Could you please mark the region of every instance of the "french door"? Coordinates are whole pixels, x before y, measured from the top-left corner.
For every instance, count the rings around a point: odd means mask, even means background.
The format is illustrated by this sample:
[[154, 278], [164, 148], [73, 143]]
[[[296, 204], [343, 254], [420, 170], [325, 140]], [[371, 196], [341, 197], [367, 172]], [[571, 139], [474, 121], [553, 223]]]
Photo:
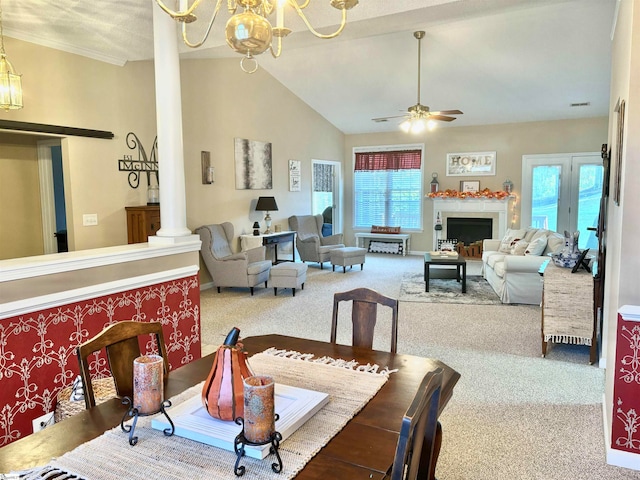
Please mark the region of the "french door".
[[603, 167], [600, 153], [573, 153], [575, 154], [523, 155], [522, 166], [521, 227], [530, 226], [537, 228], [543, 228], [562, 233], [566, 230], [570, 232], [580, 231], [578, 248], [598, 249], [598, 240], [593, 229], [597, 228], [603, 177]]
[[320, 160], [312, 160], [312, 214], [322, 214], [324, 218], [324, 222], [323, 233], [325, 236], [342, 232], [340, 200], [341, 184], [341, 162]]

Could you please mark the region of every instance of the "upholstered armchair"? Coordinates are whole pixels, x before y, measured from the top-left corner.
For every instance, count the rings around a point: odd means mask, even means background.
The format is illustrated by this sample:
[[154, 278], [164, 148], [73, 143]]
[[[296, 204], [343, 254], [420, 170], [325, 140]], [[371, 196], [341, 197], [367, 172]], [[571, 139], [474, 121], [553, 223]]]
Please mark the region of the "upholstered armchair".
[[332, 249], [345, 247], [342, 234], [334, 234], [326, 237], [322, 236], [323, 215], [313, 215], [293, 216], [289, 217], [288, 221], [290, 229], [297, 232], [296, 241], [296, 245], [302, 261], [316, 262], [320, 264], [321, 270], [323, 267], [323, 263], [330, 260], [330, 253]]
[[272, 262], [265, 259], [265, 247], [254, 248], [247, 251], [234, 254], [231, 248], [231, 243], [234, 237], [234, 229], [232, 223], [227, 222], [220, 224], [204, 225], [195, 230], [202, 240], [201, 253], [206, 266], [219, 293], [221, 287], [249, 287], [252, 296], [254, 292], [254, 286], [264, 283], [266, 289]]

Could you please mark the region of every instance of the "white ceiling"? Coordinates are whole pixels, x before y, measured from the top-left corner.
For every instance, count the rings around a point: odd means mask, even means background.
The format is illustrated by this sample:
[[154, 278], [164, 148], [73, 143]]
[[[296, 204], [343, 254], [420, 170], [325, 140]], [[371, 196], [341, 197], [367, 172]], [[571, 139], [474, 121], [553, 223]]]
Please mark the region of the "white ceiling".
[[[312, 36], [293, 12], [288, 12], [286, 24], [295, 31], [285, 39], [282, 56], [275, 60], [267, 53], [257, 57], [261, 66], [309, 105], [346, 134], [391, 131], [398, 128], [399, 119], [377, 124], [371, 118], [400, 114], [417, 101], [417, 42], [413, 36], [414, 30], [426, 30], [422, 43], [421, 102], [435, 110], [461, 109], [464, 113], [451, 126], [474, 125], [604, 116], [608, 115], [612, 30], [616, 0], [360, 0], [360, 4], [348, 13], [348, 23], [341, 37], [323, 41]], [[153, 57], [152, 0], [3, 0], [4, 35], [121, 65], [129, 61], [147, 60]], [[223, 27], [230, 15], [224, 10], [228, 1], [224, 0], [209, 41], [195, 51], [180, 43], [182, 58], [240, 57], [224, 44]], [[329, 0], [310, 0], [309, 15], [314, 26], [332, 26], [339, 20], [339, 12], [329, 6]], [[203, 0], [202, 12], [193, 27], [205, 26], [213, 0]], [[7, 51], [8, 56], [19, 72], [20, 60]], [[570, 107], [571, 103], [591, 102], [588, 107]], [[166, 0], [167, 5], [173, 6], [173, 0]]]

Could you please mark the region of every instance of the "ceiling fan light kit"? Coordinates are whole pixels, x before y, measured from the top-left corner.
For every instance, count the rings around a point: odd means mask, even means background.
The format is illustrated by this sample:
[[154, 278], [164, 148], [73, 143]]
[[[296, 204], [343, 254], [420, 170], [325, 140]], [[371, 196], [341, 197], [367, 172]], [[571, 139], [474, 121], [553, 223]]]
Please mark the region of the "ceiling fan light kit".
[[[437, 126], [437, 121], [443, 121], [450, 122], [456, 119], [450, 115], [460, 115], [464, 113], [459, 110], [430, 111], [429, 107], [420, 103], [421, 73], [421, 41], [425, 35], [425, 31], [416, 31], [413, 35], [418, 41], [418, 70], [417, 81], [418, 85], [417, 92], [417, 103], [407, 108], [407, 113], [400, 117], [407, 117], [401, 122], [400, 127], [404, 132], [408, 133], [417, 134], [422, 133], [425, 129], [432, 130]], [[382, 117], [371, 119], [376, 122], [383, 122], [390, 118], [397, 118], [397, 116], [392, 117]]]
[[[301, 2], [297, 0], [227, 0], [227, 9], [231, 16], [226, 25], [225, 30], [226, 41], [230, 48], [244, 56], [240, 63], [242, 70], [247, 73], [254, 73], [259, 66], [254, 56], [269, 50], [274, 58], [278, 58], [282, 51], [282, 38], [290, 34], [292, 30], [284, 26], [285, 9], [287, 5], [297, 13], [309, 31], [318, 38], [329, 39], [337, 37], [345, 29], [347, 18], [347, 11], [359, 4], [359, 0], [330, 0], [329, 4], [334, 8], [341, 11], [341, 20], [339, 26], [334, 32], [327, 34], [321, 34], [314, 29], [305, 15], [304, 10], [313, 0], [305, 0]], [[185, 44], [192, 48], [200, 47], [207, 39], [221, 7], [223, 0], [213, 0], [215, 7], [203, 36], [199, 41], [193, 42], [188, 39], [187, 26], [197, 20], [195, 12], [202, 0], [184, 1], [178, 2], [180, 10], [173, 10], [166, 6], [163, 0], [155, 0], [159, 7], [174, 19], [182, 24], [182, 37]], [[275, 26], [267, 19], [275, 13]]]

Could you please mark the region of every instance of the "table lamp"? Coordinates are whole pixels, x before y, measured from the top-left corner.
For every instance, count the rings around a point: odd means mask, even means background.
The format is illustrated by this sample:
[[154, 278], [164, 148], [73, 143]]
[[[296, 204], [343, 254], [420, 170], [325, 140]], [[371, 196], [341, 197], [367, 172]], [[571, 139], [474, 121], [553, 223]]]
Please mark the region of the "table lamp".
[[257, 211], [266, 211], [265, 219], [266, 229], [263, 234], [268, 234], [272, 233], [270, 229], [271, 225], [271, 218], [269, 212], [272, 211], [279, 211], [274, 197], [259, 197], [255, 209]]

